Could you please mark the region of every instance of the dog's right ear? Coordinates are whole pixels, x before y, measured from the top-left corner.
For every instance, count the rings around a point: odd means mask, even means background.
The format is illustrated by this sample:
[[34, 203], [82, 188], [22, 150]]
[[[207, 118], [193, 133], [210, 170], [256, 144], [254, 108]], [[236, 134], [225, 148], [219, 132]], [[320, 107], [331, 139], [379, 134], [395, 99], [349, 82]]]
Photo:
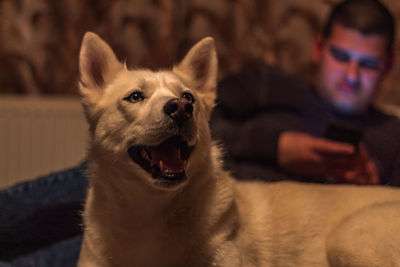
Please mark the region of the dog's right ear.
[[85, 100], [90, 102], [97, 101], [103, 90], [115, 77], [119, 71], [123, 68], [123, 65], [120, 63], [109, 45], [96, 34], [91, 32], [88, 32], [84, 35], [80, 51], [79, 65], [80, 75], [80, 92], [83, 98], [89, 98]]
[[198, 90], [204, 93], [210, 92], [214, 92], [216, 88], [217, 75], [218, 69], [218, 62], [214, 43], [214, 39], [210, 37], [206, 37], [201, 40], [192, 47], [177, 67], [176, 65], [173, 69], [174, 72], [187, 77], [193, 82], [193, 87]]

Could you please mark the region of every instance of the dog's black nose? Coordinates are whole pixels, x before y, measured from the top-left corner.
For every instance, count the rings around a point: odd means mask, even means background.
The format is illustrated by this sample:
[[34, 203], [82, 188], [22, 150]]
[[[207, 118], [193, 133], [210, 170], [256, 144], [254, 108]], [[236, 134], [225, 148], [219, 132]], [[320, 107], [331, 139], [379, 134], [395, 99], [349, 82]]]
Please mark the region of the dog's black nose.
[[172, 99], [165, 104], [164, 108], [164, 112], [177, 122], [182, 122], [187, 120], [191, 118], [193, 113], [193, 105], [187, 100], [183, 98], [174, 98], [176, 99]]

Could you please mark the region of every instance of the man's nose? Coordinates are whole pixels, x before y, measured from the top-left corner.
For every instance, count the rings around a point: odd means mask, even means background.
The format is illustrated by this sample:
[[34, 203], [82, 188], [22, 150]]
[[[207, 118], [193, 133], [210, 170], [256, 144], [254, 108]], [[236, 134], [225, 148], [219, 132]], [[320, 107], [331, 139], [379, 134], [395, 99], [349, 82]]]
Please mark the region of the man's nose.
[[346, 79], [350, 84], [357, 83], [359, 79], [360, 71], [360, 67], [358, 62], [353, 60], [348, 63], [348, 64], [346, 72]]

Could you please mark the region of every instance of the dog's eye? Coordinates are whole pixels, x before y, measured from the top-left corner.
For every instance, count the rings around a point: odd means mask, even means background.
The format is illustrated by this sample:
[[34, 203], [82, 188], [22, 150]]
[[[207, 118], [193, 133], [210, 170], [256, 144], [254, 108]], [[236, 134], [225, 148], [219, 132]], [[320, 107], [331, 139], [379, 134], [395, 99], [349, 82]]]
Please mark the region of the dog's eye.
[[186, 92], [182, 94], [182, 98], [183, 98], [190, 102], [190, 103], [194, 103], [195, 101], [195, 100], [192, 94], [188, 92]]
[[135, 103], [143, 100], [144, 98], [143, 94], [141, 92], [137, 91], [134, 92], [129, 95], [129, 96], [124, 98], [124, 100], [129, 101], [127, 102]]

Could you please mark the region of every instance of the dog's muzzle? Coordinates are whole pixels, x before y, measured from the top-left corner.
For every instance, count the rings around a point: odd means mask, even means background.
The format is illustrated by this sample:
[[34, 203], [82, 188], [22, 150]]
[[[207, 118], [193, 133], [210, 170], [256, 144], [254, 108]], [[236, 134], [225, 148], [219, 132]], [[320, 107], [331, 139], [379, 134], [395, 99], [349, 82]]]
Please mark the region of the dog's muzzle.
[[153, 178], [158, 180], [165, 185], [171, 186], [182, 182], [186, 177], [185, 169], [187, 161], [194, 147], [189, 147], [187, 142], [178, 136], [174, 136], [165, 141], [158, 146], [133, 146], [128, 149], [128, 152], [133, 161], [140, 165], [145, 170], [150, 173]]
[[[145, 170], [150, 173], [153, 178], [157, 180], [165, 186], [171, 186], [181, 183], [186, 177], [186, 163], [194, 147], [189, 147], [188, 143], [181, 136], [172, 136], [157, 146], [151, 146], [139, 145], [133, 146], [128, 149], [128, 153], [133, 160]], [[164, 113], [169, 117], [178, 128], [182, 130], [187, 123], [193, 116], [193, 106], [191, 102], [182, 97], [172, 99], [165, 104], [163, 108]]]

